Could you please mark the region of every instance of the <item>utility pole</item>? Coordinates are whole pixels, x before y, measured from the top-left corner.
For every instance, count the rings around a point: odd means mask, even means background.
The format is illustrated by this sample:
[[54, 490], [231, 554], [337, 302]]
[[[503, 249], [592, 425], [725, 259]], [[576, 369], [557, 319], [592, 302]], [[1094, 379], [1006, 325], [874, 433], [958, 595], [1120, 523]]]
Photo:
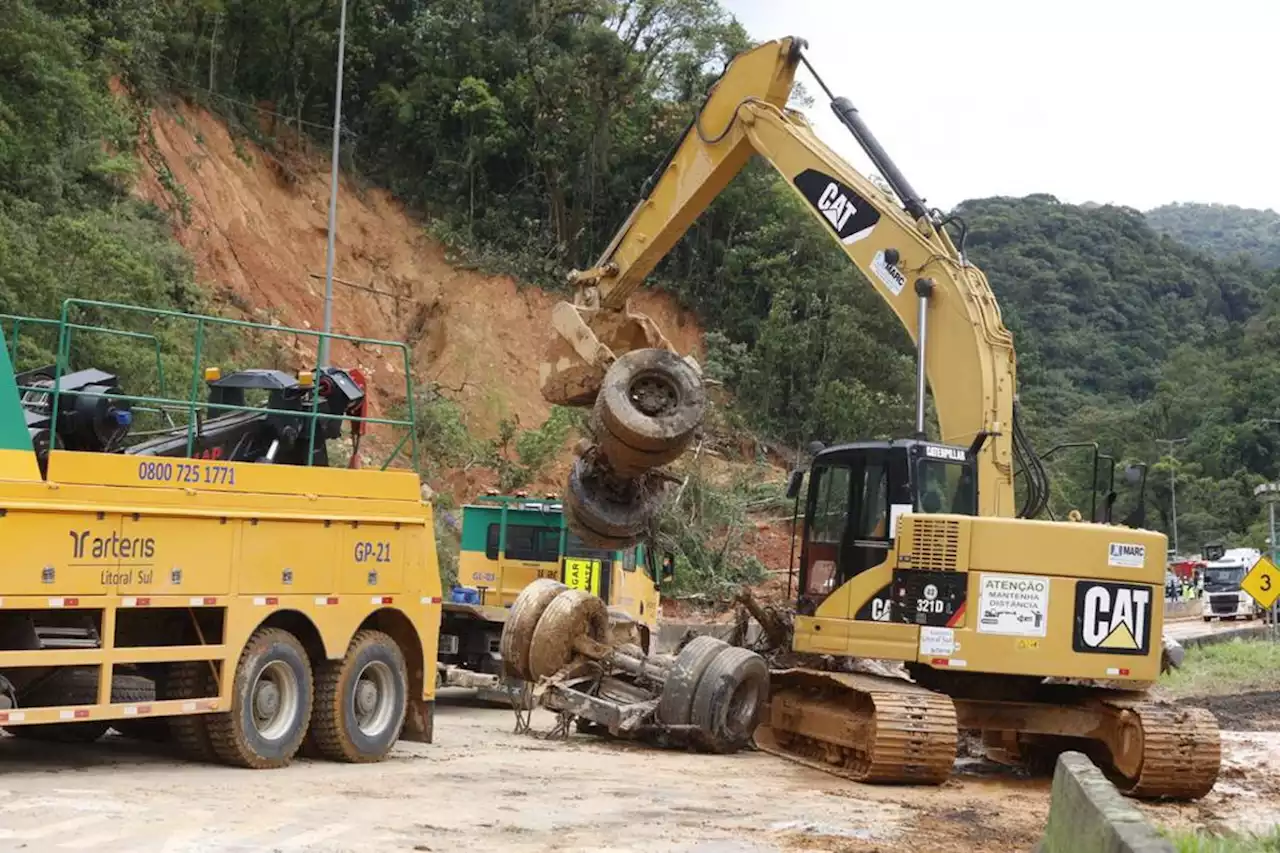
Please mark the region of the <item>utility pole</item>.
[[342, 91], [345, 39], [346, 0], [340, 0], [341, 4], [336, 77], [332, 148], [331, 179], [326, 258], [326, 279], [324, 301], [322, 333], [319, 349], [319, 367], [329, 367], [330, 341], [328, 335], [332, 333], [333, 285], [339, 168]]
[[1173, 454], [1175, 445], [1186, 442], [1188, 437], [1176, 439], [1155, 439], [1157, 443], [1170, 445], [1169, 454], [1171, 463], [1170, 470], [1172, 534], [1173, 555], [1179, 555], [1176, 497], [1176, 467], [1173, 463], [1177, 461]]

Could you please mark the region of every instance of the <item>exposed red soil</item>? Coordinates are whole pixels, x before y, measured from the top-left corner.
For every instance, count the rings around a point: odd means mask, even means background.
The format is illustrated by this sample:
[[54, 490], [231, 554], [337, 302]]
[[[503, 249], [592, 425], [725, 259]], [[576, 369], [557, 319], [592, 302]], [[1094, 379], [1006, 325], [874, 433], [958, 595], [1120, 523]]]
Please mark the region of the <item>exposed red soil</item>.
[[[500, 419], [512, 418], [525, 428], [539, 426], [550, 412], [538, 389], [538, 366], [549, 331], [547, 319], [557, 297], [503, 275], [488, 275], [453, 265], [442, 246], [425, 234], [424, 225], [385, 191], [361, 187], [345, 176], [340, 183], [335, 259], [335, 279], [334, 296], [334, 328], [337, 332], [410, 344], [415, 383], [435, 383], [462, 407], [475, 436], [494, 437]], [[325, 265], [329, 184], [327, 159], [305, 149], [267, 152], [244, 138], [233, 138], [222, 120], [200, 107], [178, 103], [152, 114], [143, 171], [135, 192], [174, 214], [176, 237], [195, 259], [197, 276], [226, 315], [303, 329], [320, 329], [322, 322]], [[404, 366], [399, 351], [383, 347], [361, 348], [334, 342], [333, 363], [360, 368], [373, 378], [376, 411], [404, 398]], [[654, 317], [680, 351], [702, 355], [702, 329], [668, 295], [647, 289], [634, 298], [634, 307]], [[472, 470], [450, 474], [442, 485], [461, 499], [492, 484], [492, 472]], [[300, 366], [314, 361], [315, 341], [301, 338], [289, 341]], [[557, 488], [563, 465], [551, 470], [535, 488]]]

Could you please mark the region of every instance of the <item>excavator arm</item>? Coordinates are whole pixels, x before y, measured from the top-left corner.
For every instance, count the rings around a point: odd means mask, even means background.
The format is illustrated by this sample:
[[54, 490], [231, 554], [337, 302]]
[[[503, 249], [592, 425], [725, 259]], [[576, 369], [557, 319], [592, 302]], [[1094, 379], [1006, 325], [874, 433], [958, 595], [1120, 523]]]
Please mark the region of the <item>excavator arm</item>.
[[[819, 139], [801, 114], [786, 108], [805, 43], [791, 38], [768, 42], [733, 59], [710, 92], [706, 102], [650, 182], [643, 197], [592, 268], [571, 275], [575, 301], [561, 303], [552, 311], [556, 337], [542, 373], [544, 397], [555, 403], [584, 405], [594, 403], [607, 424], [627, 420], [609, 409], [627, 394], [606, 396], [614, 372], [632, 380], [637, 372], [621, 369], [627, 354], [643, 348], [674, 351], [651, 319], [628, 310], [629, 296], [754, 154], [774, 168], [847, 255], [864, 279], [889, 304], [917, 346], [919, 362], [916, 432], [924, 432], [924, 379], [932, 390], [943, 443], [979, 444], [980, 515], [1014, 516], [1014, 429], [1015, 357], [1012, 339], [984, 274], [968, 262], [943, 227], [940, 213], [928, 211], [845, 98], [833, 98], [832, 107], [888, 181], [893, 191], [873, 184]], [[643, 459], [623, 468], [626, 475], [638, 476]], [[621, 440], [635, 446], [636, 431]]]

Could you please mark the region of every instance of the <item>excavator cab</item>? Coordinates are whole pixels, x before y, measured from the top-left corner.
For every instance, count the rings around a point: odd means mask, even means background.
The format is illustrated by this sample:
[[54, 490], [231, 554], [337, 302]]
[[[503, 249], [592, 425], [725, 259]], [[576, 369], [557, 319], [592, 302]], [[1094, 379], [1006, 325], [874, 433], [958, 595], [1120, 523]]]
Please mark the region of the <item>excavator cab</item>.
[[977, 515], [977, 461], [969, 449], [912, 439], [850, 443], [824, 449], [813, 460], [806, 499], [800, 558], [798, 610], [810, 616], [823, 599], [854, 577], [885, 562], [891, 552], [899, 517], [906, 513]]

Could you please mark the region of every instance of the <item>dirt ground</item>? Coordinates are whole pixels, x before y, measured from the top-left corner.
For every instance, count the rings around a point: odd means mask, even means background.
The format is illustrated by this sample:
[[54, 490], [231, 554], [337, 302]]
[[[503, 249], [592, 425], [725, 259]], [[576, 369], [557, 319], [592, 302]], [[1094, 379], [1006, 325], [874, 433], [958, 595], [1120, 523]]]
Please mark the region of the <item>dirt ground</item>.
[[[254, 772], [180, 762], [146, 745], [113, 737], [91, 747], [55, 748], [0, 738], [0, 840], [14, 850], [177, 851], [453, 851], [645, 851], [678, 853], [780, 853], [784, 851], [1025, 851], [1033, 848], [1048, 813], [1049, 779], [1019, 778], [976, 761], [961, 762], [956, 778], [940, 788], [874, 787], [851, 783], [756, 752], [719, 757], [663, 752], [576, 735], [566, 743], [514, 735], [511, 711], [478, 704], [462, 692], [446, 691], [439, 704], [435, 745], [401, 744], [386, 763], [359, 767], [301, 760], [280, 772]], [[1198, 805], [1143, 806], [1160, 823], [1249, 827], [1280, 820], [1280, 733], [1225, 734], [1226, 768], [1217, 790]], [[543, 714], [534, 727], [549, 731], [552, 718]]]

